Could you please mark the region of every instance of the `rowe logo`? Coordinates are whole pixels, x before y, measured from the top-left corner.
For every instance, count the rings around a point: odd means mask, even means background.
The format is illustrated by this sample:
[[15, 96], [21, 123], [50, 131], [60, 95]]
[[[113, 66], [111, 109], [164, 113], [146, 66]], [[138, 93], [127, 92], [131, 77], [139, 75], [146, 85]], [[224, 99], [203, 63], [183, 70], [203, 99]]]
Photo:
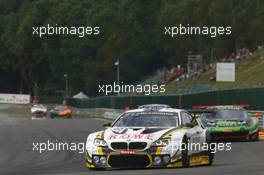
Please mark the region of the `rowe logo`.
[[117, 134], [110, 134], [108, 138], [108, 140], [112, 140], [121, 139], [130, 140], [131, 142], [131, 139], [143, 139], [152, 140], [154, 139], [154, 135], [152, 134], [121, 134], [123, 135]]
[[121, 149], [120, 154], [135, 154], [135, 151], [131, 150], [122, 150]]

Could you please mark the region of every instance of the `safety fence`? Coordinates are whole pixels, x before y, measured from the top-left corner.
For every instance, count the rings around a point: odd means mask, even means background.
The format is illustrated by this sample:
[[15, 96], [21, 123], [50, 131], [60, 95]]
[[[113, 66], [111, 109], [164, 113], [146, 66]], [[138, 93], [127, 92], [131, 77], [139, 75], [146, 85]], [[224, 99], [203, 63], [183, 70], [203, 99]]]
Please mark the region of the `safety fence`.
[[260, 128], [264, 128], [264, 111], [260, 111], [261, 114], [259, 118], [259, 126]]
[[[192, 94], [180, 95], [174, 95], [152, 96], [106, 96], [88, 99], [89, 100], [68, 99], [68, 104], [75, 107], [82, 108], [103, 108], [120, 109], [122, 110], [126, 108], [135, 108], [139, 105], [148, 104], [156, 104], [154, 103], [163, 104], [167, 104], [173, 106], [171, 107], [189, 109], [194, 106], [209, 105], [216, 105], [239, 104], [249, 104], [248, 110], [258, 110], [264, 115], [264, 88], [251, 88], [249, 89], [237, 89], [217, 91], [213, 91], [209, 92]], [[259, 119], [259, 123], [262, 128], [264, 127], [263, 115], [261, 115]]]
[[264, 110], [264, 88], [251, 88], [249, 89], [235, 89], [209, 92], [192, 94], [182, 95], [174, 95], [152, 96], [106, 96], [88, 99], [89, 100], [68, 99], [68, 104], [75, 107], [84, 108], [104, 108], [123, 109], [129, 107], [135, 108], [136, 106], [145, 104], [158, 103], [167, 104], [177, 108], [182, 108], [189, 109], [193, 106], [206, 105], [212, 105], [235, 104], [249, 104], [249, 110]]
[[42, 95], [44, 96], [38, 96], [38, 99], [40, 103], [45, 104], [61, 104], [63, 101], [63, 97], [61, 96], [46, 96]]
[[264, 113], [259, 119], [259, 126], [260, 128], [264, 128]]
[[73, 107], [71, 108], [75, 115], [79, 116], [80, 117], [84, 116], [87, 117], [87, 116], [92, 117], [102, 117], [106, 119], [113, 120], [115, 119], [125, 111], [123, 110], [114, 109], [106, 108], [77, 108]]
[[210, 85], [206, 84], [199, 84], [195, 85], [190, 88], [178, 88], [170, 92], [171, 95], [180, 95], [195, 94], [199, 93], [210, 92], [218, 90], [218, 89]]

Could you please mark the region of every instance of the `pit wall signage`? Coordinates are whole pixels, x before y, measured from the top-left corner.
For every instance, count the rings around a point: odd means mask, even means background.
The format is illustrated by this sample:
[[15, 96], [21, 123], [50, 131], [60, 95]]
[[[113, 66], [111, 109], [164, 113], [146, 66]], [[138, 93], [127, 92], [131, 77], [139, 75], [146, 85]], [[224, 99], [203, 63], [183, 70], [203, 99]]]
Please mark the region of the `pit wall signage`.
[[1, 94], [0, 92], [0, 103], [16, 104], [29, 104], [30, 102], [30, 95], [24, 94]]
[[219, 82], [235, 82], [235, 63], [217, 63], [216, 77], [216, 81]]

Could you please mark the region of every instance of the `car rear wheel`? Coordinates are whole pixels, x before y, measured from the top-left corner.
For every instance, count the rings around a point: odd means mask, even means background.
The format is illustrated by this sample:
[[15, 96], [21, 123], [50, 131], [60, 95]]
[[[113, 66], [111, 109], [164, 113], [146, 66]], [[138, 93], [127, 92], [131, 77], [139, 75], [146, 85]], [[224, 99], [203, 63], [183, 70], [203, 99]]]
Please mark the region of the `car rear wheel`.
[[251, 136], [250, 135], [250, 139], [248, 140], [253, 141], [258, 141], [259, 139], [259, 131], [258, 131], [255, 133]]

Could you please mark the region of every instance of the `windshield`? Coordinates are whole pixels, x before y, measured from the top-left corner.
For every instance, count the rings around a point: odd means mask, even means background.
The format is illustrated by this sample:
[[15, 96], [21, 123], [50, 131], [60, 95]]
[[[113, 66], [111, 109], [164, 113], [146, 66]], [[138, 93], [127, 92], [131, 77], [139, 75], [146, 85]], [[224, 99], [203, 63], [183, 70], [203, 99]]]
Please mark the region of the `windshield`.
[[113, 127], [177, 127], [178, 125], [178, 117], [177, 113], [157, 112], [137, 112], [133, 113], [126, 113], [121, 116], [113, 125]]
[[201, 118], [204, 120], [245, 120], [247, 117], [247, 112], [243, 110], [235, 110], [231, 109], [233, 110], [227, 109], [229, 110], [219, 110], [215, 112], [207, 113], [205, 113], [201, 114]]
[[203, 120], [215, 120], [216, 118], [216, 112], [208, 112], [204, 113], [199, 114], [201, 115], [196, 115], [196, 116], [201, 118]]

